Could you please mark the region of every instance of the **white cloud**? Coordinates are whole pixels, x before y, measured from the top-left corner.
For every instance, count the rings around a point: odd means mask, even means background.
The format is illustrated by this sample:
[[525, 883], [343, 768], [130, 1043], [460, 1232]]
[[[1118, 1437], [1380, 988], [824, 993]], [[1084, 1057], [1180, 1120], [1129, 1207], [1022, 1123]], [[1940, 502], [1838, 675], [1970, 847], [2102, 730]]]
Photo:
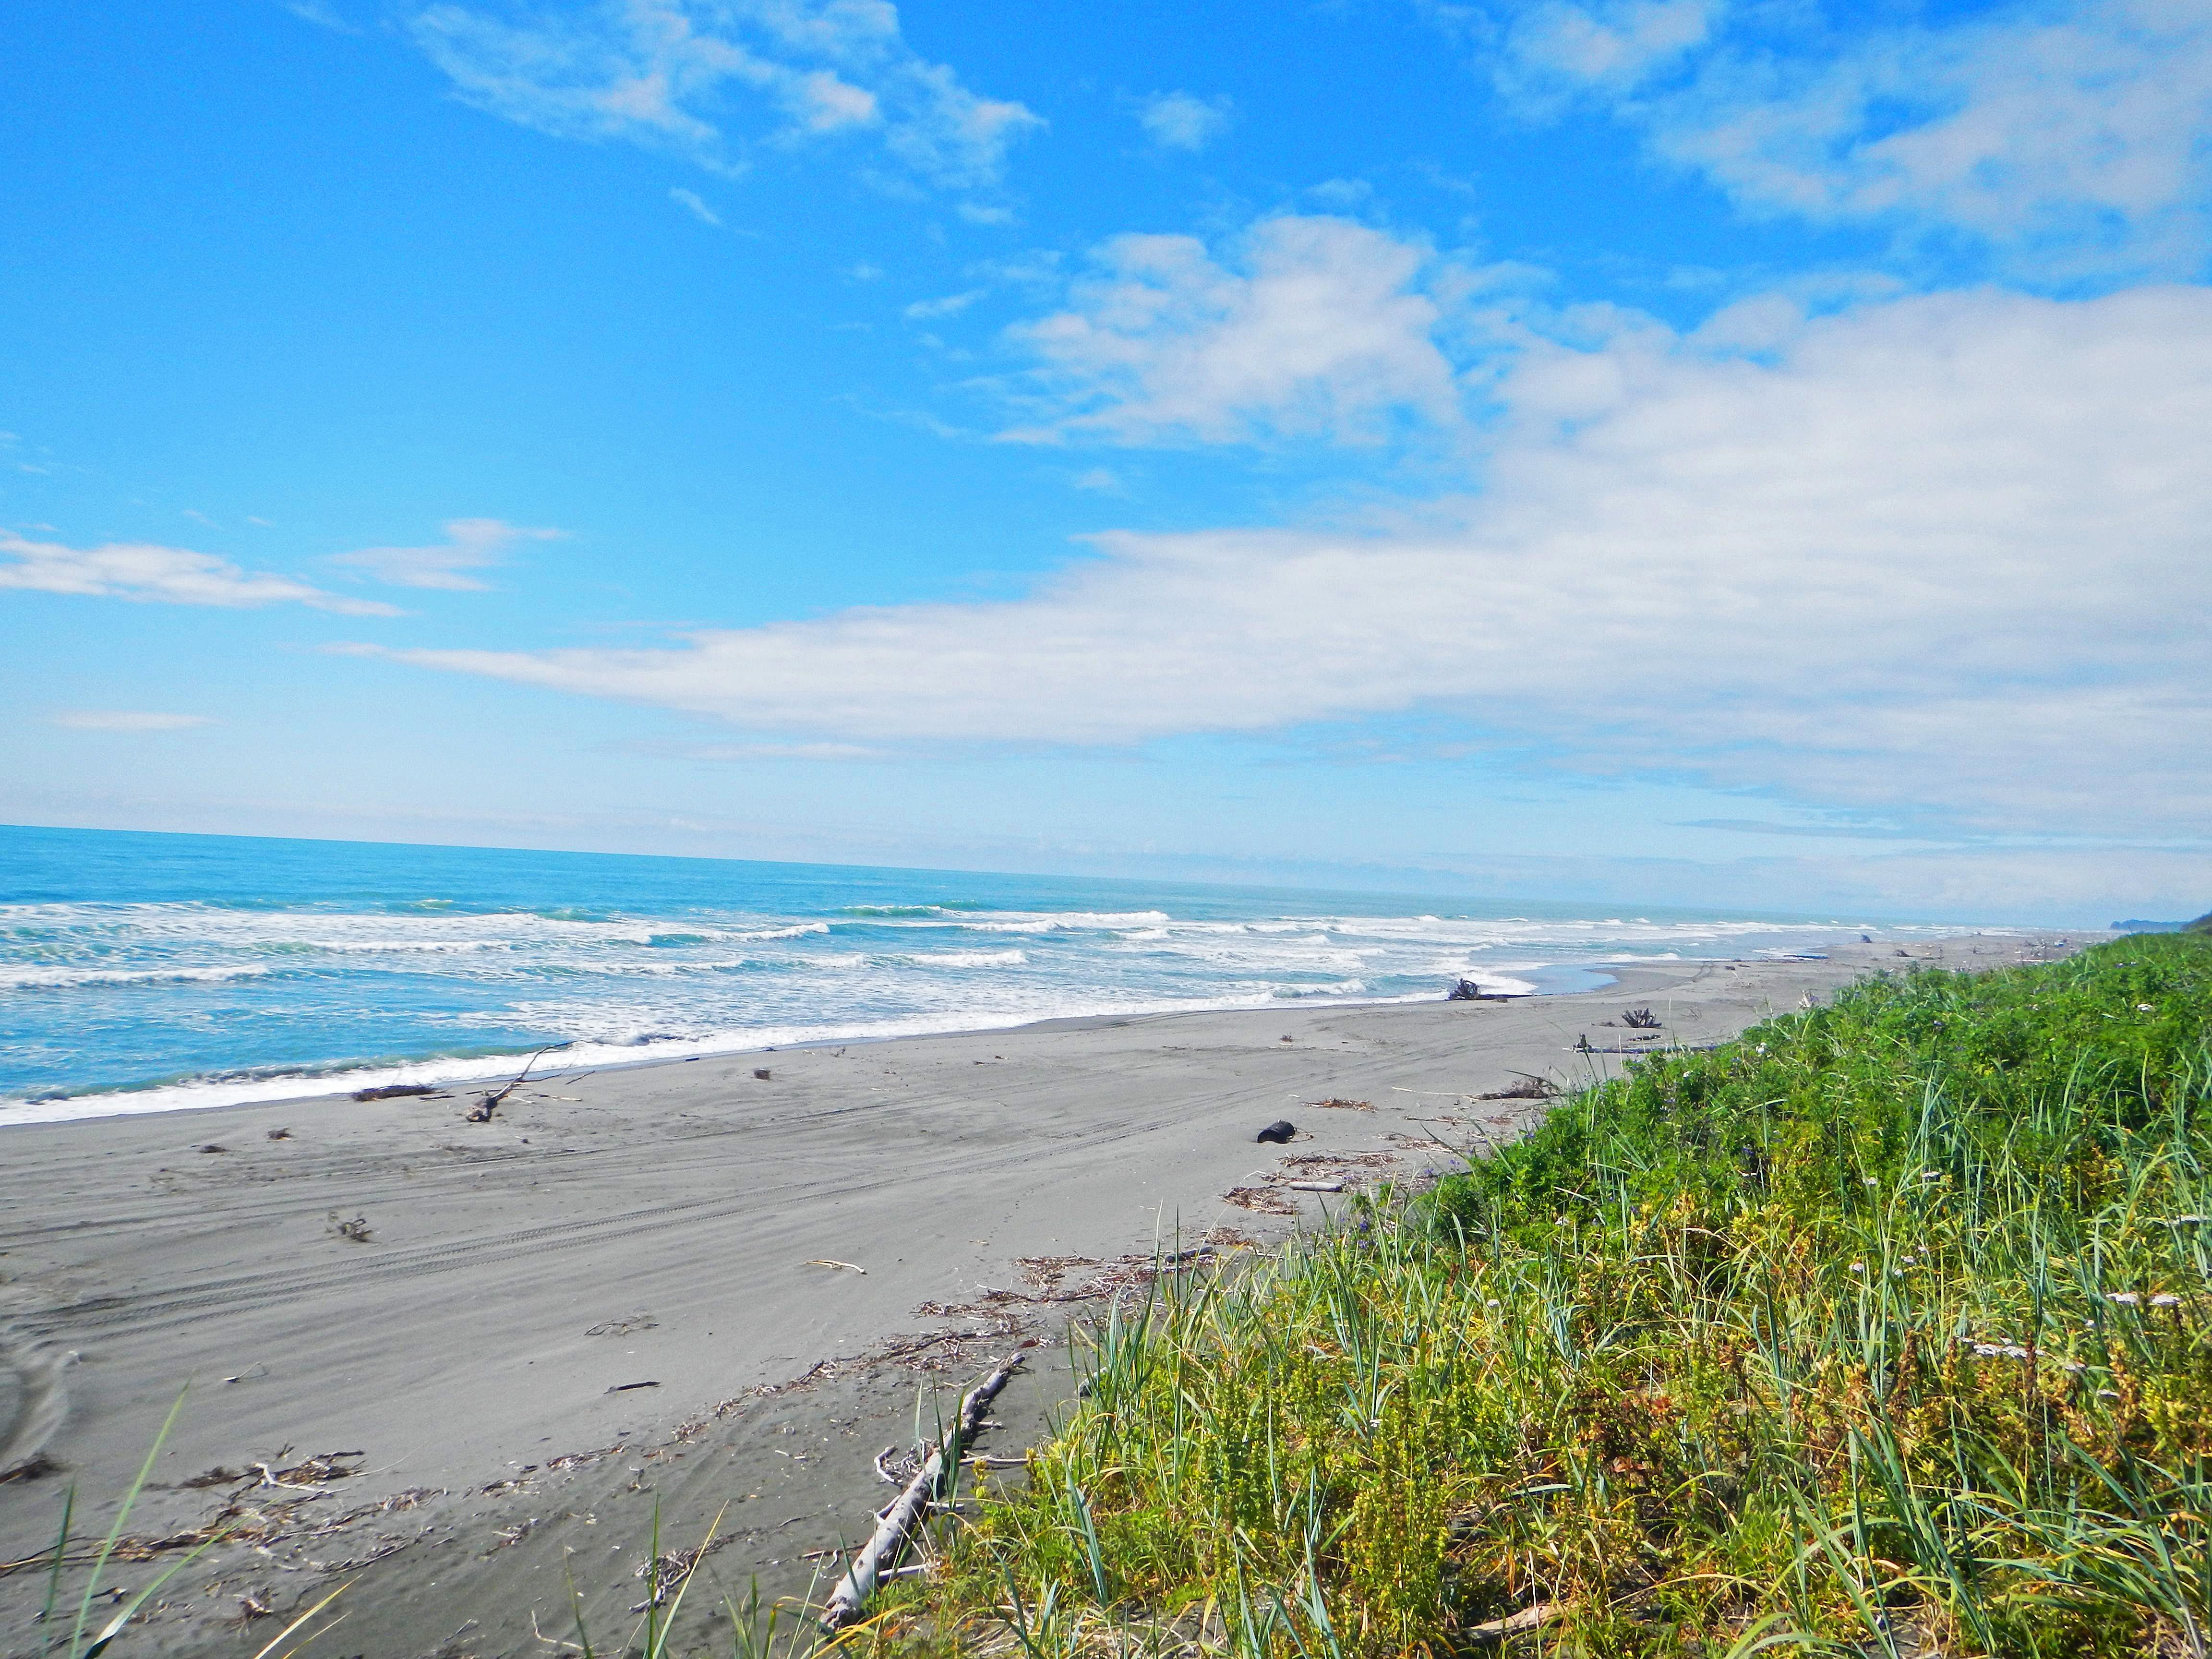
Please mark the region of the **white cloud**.
[[912, 320], [933, 320], [958, 314], [984, 296], [985, 290], [975, 289], [933, 299], [914, 302], [904, 308], [903, 316]]
[[1994, 249], [2009, 267], [2066, 279], [2094, 272], [2194, 274], [2212, 248], [2212, 13], [2198, 0], [2083, 0], [2007, 5], [1943, 24], [1882, 27], [1809, 50], [1802, 36], [1761, 38], [1719, 27], [1720, 7], [1694, 0], [1576, 5], [1549, 0], [1518, 14], [1493, 64], [1503, 89], [1538, 104], [1581, 89], [1615, 98], [1619, 113], [1645, 126], [1660, 155], [1701, 171], [1747, 206], [1826, 222], [1856, 220], [1968, 233]]
[[67, 729], [121, 732], [155, 732], [188, 729], [211, 724], [209, 717], [190, 714], [141, 711], [94, 710], [62, 711], [52, 717], [52, 723]]
[[701, 222], [708, 225], [718, 227], [722, 223], [721, 218], [696, 191], [681, 186], [671, 188], [668, 193], [671, 199], [684, 208]]
[[377, 580], [397, 586], [449, 591], [487, 591], [489, 584], [466, 573], [498, 566], [518, 544], [557, 539], [563, 533], [555, 529], [514, 526], [495, 519], [462, 519], [445, 522], [446, 543], [432, 546], [369, 548], [332, 556], [331, 562], [364, 571]]
[[1504, 64], [1509, 86], [1525, 95], [1558, 82], [1626, 91], [1654, 72], [1668, 67], [1705, 42], [1721, 9], [1718, 0], [1595, 0], [1595, 3], [1569, 3], [1565, 0], [1540, 0], [1516, 15], [1506, 32]]
[[1127, 744], [1187, 732], [1254, 732], [1433, 708], [1497, 744], [1535, 746], [1585, 769], [1676, 769], [1848, 806], [1933, 805], [1984, 827], [2197, 836], [2212, 816], [2212, 694], [2204, 618], [2212, 612], [2212, 471], [2203, 465], [2203, 433], [2212, 429], [2212, 290], [2172, 287], [2072, 303], [1985, 292], [1882, 301], [1784, 328], [1769, 316], [1757, 358], [1720, 345], [1728, 326], [1683, 339], [1647, 322], [1585, 349], [1533, 345], [1502, 385], [1505, 416], [1484, 494], [1447, 514], [1368, 528], [1108, 535], [1086, 560], [1016, 601], [906, 605], [744, 629], [701, 631], [663, 649], [397, 653], [418, 664], [717, 716], [758, 731], [837, 740]]
[[1418, 284], [1427, 258], [1423, 251], [1363, 226], [1330, 216], [1284, 216], [1261, 222], [1246, 236], [1234, 268], [1217, 261], [1200, 241], [1187, 236], [1121, 235], [1095, 252], [1092, 271], [1073, 284], [1071, 309], [1013, 331], [1013, 339], [1043, 362], [1032, 386], [1039, 421], [1004, 435], [1018, 441], [1049, 442], [1081, 435], [1123, 443], [1250, 441], [1276, 435], [1319, 435], [1346, 442], [1374, 442], [1406, 414], [1449, 426], [1459, 419], [1454, 371], [1431, 337], [1441, 313]]
[[526, 9], [514, 22], [458, 3], [434, 3], [415, 13], [409, 26], [416, 42], [471, 104], [557, 137], [637, 142], [725, 172], [742, 167], [750, 140], [795, 145], [847, 132], [871, 132], [894, 161], [919, 178], [953, 188], [991, 184], [1000, 177], [1009, 143], [1044, 124], [1021, 104], [976, 95], [947, 67], [920, 58], [902, 40], [896, 9], [885, 0], [605, 0], [572, 13]]
[[1336, 212], [1348, 213], [1364, 206], [1375, 195], [1373, 185], [1364, 179], [1336, 178], [1324, 180], [1306, 189], [1304, 194], [1316, 204]]
[[1230, 125], [1235, 106], [1224, 94], [1204, 100], [1182, 90], [1154, 94], [1141, 104], [1138, 118], [1147, 136], [1158, 146], [1198, 153]]
[[14, 532], [0, 531], [0, 554], [15, 561], [0, 565], [0, 587], [143, 601], [238, 608], [293, 602], [330, 611], [357, 616], [390, 616], [401, 614], [389, 605], [329, 594], [292, 578], [246, 571], [216, 556], [153, 544], [112, 543], [88, 549], [74, 549], [57, 543], [34, 542]]

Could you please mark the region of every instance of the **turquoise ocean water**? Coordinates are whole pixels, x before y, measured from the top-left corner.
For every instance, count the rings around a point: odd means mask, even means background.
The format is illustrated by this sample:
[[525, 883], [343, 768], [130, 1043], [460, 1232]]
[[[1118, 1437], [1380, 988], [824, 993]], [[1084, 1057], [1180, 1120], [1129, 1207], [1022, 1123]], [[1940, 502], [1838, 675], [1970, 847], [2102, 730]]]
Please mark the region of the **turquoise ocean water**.
[[514, 1054], [565, 1041], [567, 1063], [602, 1065], [817, 1042], [1006, 1026], [1059, 1017], [1437, 998], [1461, 975], [1496, 988], [1554, 992], [1601, 984], [1608, 966], [1644, 957], [1810, 954], [1864, 925], [1848, 918], [1802, 921], [1484, 903], [1447, 898], [669, 858], [0, 827], [0, 1124], [206, 1105], [398, 1081], [444, 1081], [513, 1073]]

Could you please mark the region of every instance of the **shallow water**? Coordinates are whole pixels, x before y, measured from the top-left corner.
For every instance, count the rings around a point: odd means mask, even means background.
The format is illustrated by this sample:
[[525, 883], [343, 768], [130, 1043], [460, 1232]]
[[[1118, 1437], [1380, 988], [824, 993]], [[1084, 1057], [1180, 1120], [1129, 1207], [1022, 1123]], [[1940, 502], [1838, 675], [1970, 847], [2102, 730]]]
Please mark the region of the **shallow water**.
[[0, 827], [0, 1122], [218, 1104], [384, 1082], [513, 1074], [515, 1054], [562, 1042], [561, 1063], [597, 1065], [800, 1043], [1006, 1026], [1051, 1018], [1436, 997], [1462, 975], [1498, 990], [1557, 991], [1601, 984], [1607, 966], [1642, 958], [1800, 954], [1867, 925], [1844, 918], [1791, 921], [1656, 911], [1639, 915], [1412, 896], [689, 859]]

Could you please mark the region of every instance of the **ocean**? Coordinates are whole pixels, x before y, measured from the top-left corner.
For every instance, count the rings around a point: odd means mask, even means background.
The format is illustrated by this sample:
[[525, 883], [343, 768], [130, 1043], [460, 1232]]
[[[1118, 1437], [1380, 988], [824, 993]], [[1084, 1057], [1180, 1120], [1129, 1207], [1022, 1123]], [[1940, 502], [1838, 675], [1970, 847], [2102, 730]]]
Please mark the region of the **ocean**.
[[[1055, 1018], [1437, 999], [1461, 975], [1492, 989], [1542, 994], [1601, 986], [1611, 966], [1639, 959], [1805, 955], [1869, 927], [1863, 921], [1483, 903], [1468, 899], [659, 857], [0, 826], [0, 1124], [162, 1110], [371, 1086], [513, 1075], [520, 1054], [561, 1042], [560, 1065], [592, 1066], [792, 1045], [1010, 1026]], [[1951, 932], [1889, 923], [1886, 936]]]

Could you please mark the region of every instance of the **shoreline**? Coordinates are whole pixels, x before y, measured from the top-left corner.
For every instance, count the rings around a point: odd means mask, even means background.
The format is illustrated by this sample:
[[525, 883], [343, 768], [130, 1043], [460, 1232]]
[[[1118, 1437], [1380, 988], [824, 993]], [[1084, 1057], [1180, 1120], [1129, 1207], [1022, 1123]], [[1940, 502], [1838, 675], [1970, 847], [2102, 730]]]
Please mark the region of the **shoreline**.
[[[331, 1099], [364, 1088], [421, 1085], [436, 1088], [468, 1087], [507, 1080], [514, 1063], [539, 1051], [519, 1047], [491, 1054], [332, 1062], [324, 1070], [277, 1071], [260, 1077], [209, 1073], [178, 1081], [100, 1086], [74, 1094], [54, 1091], [0, 1100], [0, 1134], [15, 1127], [225, 1109], [232, 1107]], [[643, 1043], [585, 1042], [586, 1057], [557, 1069], [602, 1072], [830, 1047], [902, 1042], [919, 1038], [981, 1036], [1036, 1029], [1079, 1029], [1098, 1022], [1307, 1009], [1420, 1006], [1437, 999], [1435, 993], [1395, 996], [1323, 995], [1235, 1000], [1149, 1003], [997, 1024], [935, 1025], [923, 1020], [798, 1028], [830, 1034], [785, 1037], [774, 1030]], [[1622, 969], [1669, 969], [1707, 963], [1820, 960], [1816, 955], [1776, 953], [1756, 957], [1661, 956], [1547, 963], [1493, 971], [1470, 969], [1466, 975], [1487, 989], [1502, 986], [1511, 999], [1568, 997], [1603, 992]], [[1929, 923], [1905, 935], [1891, 930], [1879, 943], [1888, 949], [1909, 943], [1923, 949], [1953, 937], [2026, 938], [2032, 930], [1986, 930]], [[1856, 925], [1837, 924], [1833, 940], [1815, 941], [1825, 950], [1862, 929]], [[1544, 979], [1607, 981], [1545, 990]]]
[[[1698, 1046], [1870, 972], [1916, 962], [1994, 967], [2067, 949], [2081, 937], [2014, 933], [1834, 949], [1827, 960], [1620, 963], [1611, 987], [1499, 1004], [1369, 1003], [1108, 1017], [533, 1077], [490, 1124], [465, 1124], [458, 1095], [361, 1103], [339, 1096], [8, 1127], [0, 1318], [18, 1377], [6, 1409], [20, 1419], [43, 1376], [66, 1396], [42, 1443], [9, 1447], [53, 1468], [0, 1486], [0, 1560], [33, 1556], [51, 1545], [63, 1486], [77, 1482], [81, 1516], [102, 1530], [183, 1379], [198, 1378], [131, 1533], [189, 1530], [234, 1496], [263, 1522], [258, 1550], [227, 1544], [176, 1580], [145, 1641], [169, 1651], [251, 1654], [277, 1626], [239, 1618], [245, 1605], [301, 1606], [358, 1571], [348, 1643], [383, 1651], [468, 1653], [538, 1651], [529, 1620], [566, 1630], [571, 1567], [603, 1644], [624, 1631], [656, 1504], [667, 1548], [689, 1547], [730, 1504], [697, 1603], [703, 1619], [722, 1592], [796, 1595], [883, 1499], [871, 1454], [911, 1437], [918, 1387], [957, 1388], [982, 1361], [1027, 1343], [1030, 1368], [1000, 1399], [993, 1452], [1019, 1452], [1069, 1387], [1062, 1331], [1086, 1288], [1139, 1285], [1156, 1243], [1267, 1243], [1340, 1201], [1288, 1185], [1303, 1173], [1359, 1185], [1421, 1180], [1452, 1147], [1510, 1138], [1547, 1109], [1543, 1100], [1492, 1098], [1531, 1072], [1571, 1084], [1613, 1073], [1631, 1030], [1605, 1024], [1639, 1002], [1659, 1012], [1662, 1042]], [[190, 1480], [340, 1449], [361, 1454], [311, 1494]], [[44, 1590], [22, 1572], [0, 1578], [0, 1627], [14, 1635]], [[1256, 1128], [1280, 1115], [1303, 1133], [1289, 1147], [1255, 1145]]]
[[[346, 1062], [324, 1073], [289, 1073], [230, 1084], [219, 1078], [138, 1087], [118, 1085], [75, 1095], [33, 1097], [0, 1102], [0, 1134], [13, 1127], [222, 1110], [240, 1106], [312, 1103], [349, 1097], [358, 1088], [420, 1084], [436, 1088], [474, 1087], [507, 1080], [515, 1061], [543, 1050], [519, 1048], [482, 1056], [441, 1056], [395, 1062]], [[1438, 1000], [1433, 994], [1417, 997], [1275, 999], [1262, 1004], [1202, 1003], [1193, 1006], [1148, 1006], [988, 1024], [814, 1036], [773, 1043], [752, 1042], [733, 1047], [673, 1043], [643, 1053], [644, 1045], [592, 1045], [616, 1056], [555, 1067], [544, 1077], [582, 1071], [609, 1073], [693, 1061], [935, 1038], [982, 1037], [1029, 1030], [1090, 1029], [1101, 1024], [1225, 1013], [1264, 1013], [1272, 1009], [1376, 1007], [1421, 1005]], [[228, 1087], [255, 1091], [240, 1097], [198, 1102], [167, 1097]], [[20, 1108], [80, 1106], [96, 1109], [33, 1116]], [[1505, 994], [1516, 1000], [1539, 995], [1577, 995], [1605, 987], [1566, 992], [1516, 991]], [[1601, 969], [1577, 967], [1573, 971], [1595, 974]], [[142, 1102], [148, 1103], [107, 1105], [107, 1102]]]

